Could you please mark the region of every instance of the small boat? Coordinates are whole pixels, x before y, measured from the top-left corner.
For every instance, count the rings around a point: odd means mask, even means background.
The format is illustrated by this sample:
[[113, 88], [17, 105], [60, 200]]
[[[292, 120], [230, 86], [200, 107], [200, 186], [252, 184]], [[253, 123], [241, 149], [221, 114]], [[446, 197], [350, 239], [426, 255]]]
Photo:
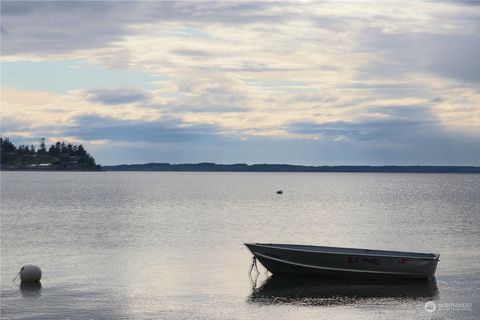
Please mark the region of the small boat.
[[267, 270], [274, 274], [318, 275], [348, 277], [369, 276], [419, 278], [429, 278], [434, 276], [440, 254], [393, 251], [346, 248], [305, 245], [253, 243], [244, 243], [248, 248]]
[[283, 190], [279, 190], [275, 193], [279, 194], [283, 194]]

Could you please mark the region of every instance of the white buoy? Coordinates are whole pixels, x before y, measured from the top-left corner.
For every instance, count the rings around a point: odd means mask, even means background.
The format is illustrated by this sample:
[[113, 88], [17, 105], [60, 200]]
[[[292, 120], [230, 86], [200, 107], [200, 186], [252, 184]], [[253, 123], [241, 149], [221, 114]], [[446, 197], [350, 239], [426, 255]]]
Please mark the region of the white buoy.
[[21, 268], [20, 273], [20, 277], [22, 281], [29, 282], [36, 282], [40, 281], [42, 275], [42, 271], [41, 270], [38, 266], [34, 265], [25, 265]]

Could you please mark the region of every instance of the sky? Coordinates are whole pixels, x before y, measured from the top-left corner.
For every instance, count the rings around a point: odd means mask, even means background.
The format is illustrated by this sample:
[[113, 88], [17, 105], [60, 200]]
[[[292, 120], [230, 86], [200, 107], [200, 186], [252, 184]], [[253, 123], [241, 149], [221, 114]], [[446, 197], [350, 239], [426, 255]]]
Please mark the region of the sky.
[[36, 144], [42, 136], [50, 143], [61, 140], [84, 145], [101, 165], [154, 162], [279, 163], [313, 165], [480, 165], [480, 1], [390, 1], [378, 2], [356, 1], [261, 1], [257, 2], [211, 1], [148, 1], [144, 2], [116, 1], [7, 1], [1, 0], [1, 135], [18, 144]]

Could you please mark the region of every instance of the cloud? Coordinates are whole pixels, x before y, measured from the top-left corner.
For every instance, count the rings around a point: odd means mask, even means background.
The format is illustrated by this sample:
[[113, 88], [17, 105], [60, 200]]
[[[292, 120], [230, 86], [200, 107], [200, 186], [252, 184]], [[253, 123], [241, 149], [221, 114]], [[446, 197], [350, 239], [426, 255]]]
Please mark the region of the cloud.
[[288, 128], [289, 132], [296, 134], [323, 138], [333, 140], [360, 141], [367, 141], [391, 143], [403, 143], [408, 141], [414, 144], [437, 136], [442, 130], [436, 117], [429, 108], [425, 107], [411, 106], [388, 106], [390, 107], [371, 108], [368, 117], [358, 119], [357, 121], [339, 121], [322, 123], [306, 122], [295, 122], [290, 124]]
[[[72, 50], [102, 46], [112, 41], [117, 40], [128, 31], [125, 24], [118, 24], [113, 19], [120, 17], [119, 6], [112, 6], [112, 2], [102, 1], [89, 2], [75, 1], [68, 2], [46, 1], [2, 1], [1, 5], [2, 17], [2, 54], [10, 54], [24, 52], [47, 53], [55, 53], [68, 52]], [[119, 20], [125, 22], [125, 17]]]
[[[376, 30], [370, 30], [370, 35], [365, 37], [363, 45], [366, 50], [380, 53], [382, 58], [376, 61], [372, 61], [359, 68], [359, 79], [371, 78], [380, 76], [384, 78], [398, 77], [399, 74], [425, 72], [434, 73], [446, 78], [450, 78], [464, 82], [480, 82], [480, 74], [480, 34], [434, 34], [424, 33], [390, 34], [380, 33]], [[478, 25], [480, 30], [480, 21]]]
[[351, 122], [341, 121], [318, 124], [317, 123], [301, 122], [294, 123], [290, 126], [289, 131], [296, 134], [310, 135], [340, 140], [357, 141], [376, 141], [395, 142], [395, 140], [401, 140], [408, 136], [409, 138], [414, 137], [419, 137], [419, 132], [425, 133], [425, 123], [421, 121], [411, 120], [412, 121], [398, 120], [372, 120], [361, 122]]
[[478, 137], [478, 133], [461, 131], [440, 124], [434, 113], [426, 107], [389, 107], [376, 109], [387, 118], [372, 119], [372, 116], [354, 121], [339, 121], [322, 123], [308, 122], [294, 122], [289, 124], [288, 129], [290, 133], [301, 136], [299, 139], [312, 139], [312, 146], [317, 142], [324, 152], [345, 152], [343, 159], [349, 159], [353, 157], [359, 162], [374, 164], [421, 164], [450, 165], [462, 163], [464, 165], [478, 165], [480, 157], [480, 141]]
[[277, 4], [262, 2], [196, 2], [144, 1], [70, 1], [66, 2], [50, 1], [1, 1], [2, 23], [2, 54], [30, 53], [57, 54], [79, 49], [98, 48], [122, 39], [122, 37], [134, 33], [130, 25], [158, 22], [181, 21], [218, 23], [219, 22], [232, 24], [237, 23], [243, 24], [258, 21], [281, 21], [287, 17], [277, 14], [270, 14], [268, 9], [281, 6]]
[[193, 140], [216, 139], [218, 130], [215, 126], [209, 125], [196, 125], [186, 124], [176, 119], [152, 121], [128, 120], [122, 120], [93, 114], [78, 116], [74, 119], [75, 125], [63, 129], [64, 135], [76, 137], [83, 140], [100, 140], [156, 143], [161, 142], [175, 143], [189, 141]]
[[112, 90], [100, 89], [91, 90], [87, 91], [87, 100], [91, 102], [104, 104], [109, 105], [115, 105], [133, 103], [147, 100], [149, 96], [146, 92], [137, 89], [129, 88], [121, 88]]
[[183, 56], [204, 57], [207, 56], [211, 55], [209, 53], [201, 50], [197, 50], [181, 49], [176, 49], [178, 50], [173, 50], [172, 53]]

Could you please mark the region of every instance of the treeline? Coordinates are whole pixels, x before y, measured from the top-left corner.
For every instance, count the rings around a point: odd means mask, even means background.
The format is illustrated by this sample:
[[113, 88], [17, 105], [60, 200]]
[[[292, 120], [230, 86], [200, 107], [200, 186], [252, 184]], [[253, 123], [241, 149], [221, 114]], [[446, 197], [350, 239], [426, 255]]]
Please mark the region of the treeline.
[[279, 164], [256, 164], [250, 165], [241, 163], [239, 164], [224, 164], [208, 163], [180, 164], [158, 163], [149, 163], [145, 164], [135, 164], [127, 165], [127, 164], [112, 166], [103, 166], [101, 170], [108, 171], [187, 171], [210, 172], [344, 172], [399, 173], [480, 173], [480, 167], [468, 166], [369, 166], [362, 165], [356, 166], [310, 166]]
[[1, 169], [4, 170], [101, 170], [100, 166], [96, 164], [95, 160], [85, 149], [82, 144], [76, 145], [59, 141], [52, 145], [47, 149], [44, 138], [41, 138], [39, 146], [31, 145], [21, 145], [17, 147], [11, 142], [9, 138], [0, 138]]

